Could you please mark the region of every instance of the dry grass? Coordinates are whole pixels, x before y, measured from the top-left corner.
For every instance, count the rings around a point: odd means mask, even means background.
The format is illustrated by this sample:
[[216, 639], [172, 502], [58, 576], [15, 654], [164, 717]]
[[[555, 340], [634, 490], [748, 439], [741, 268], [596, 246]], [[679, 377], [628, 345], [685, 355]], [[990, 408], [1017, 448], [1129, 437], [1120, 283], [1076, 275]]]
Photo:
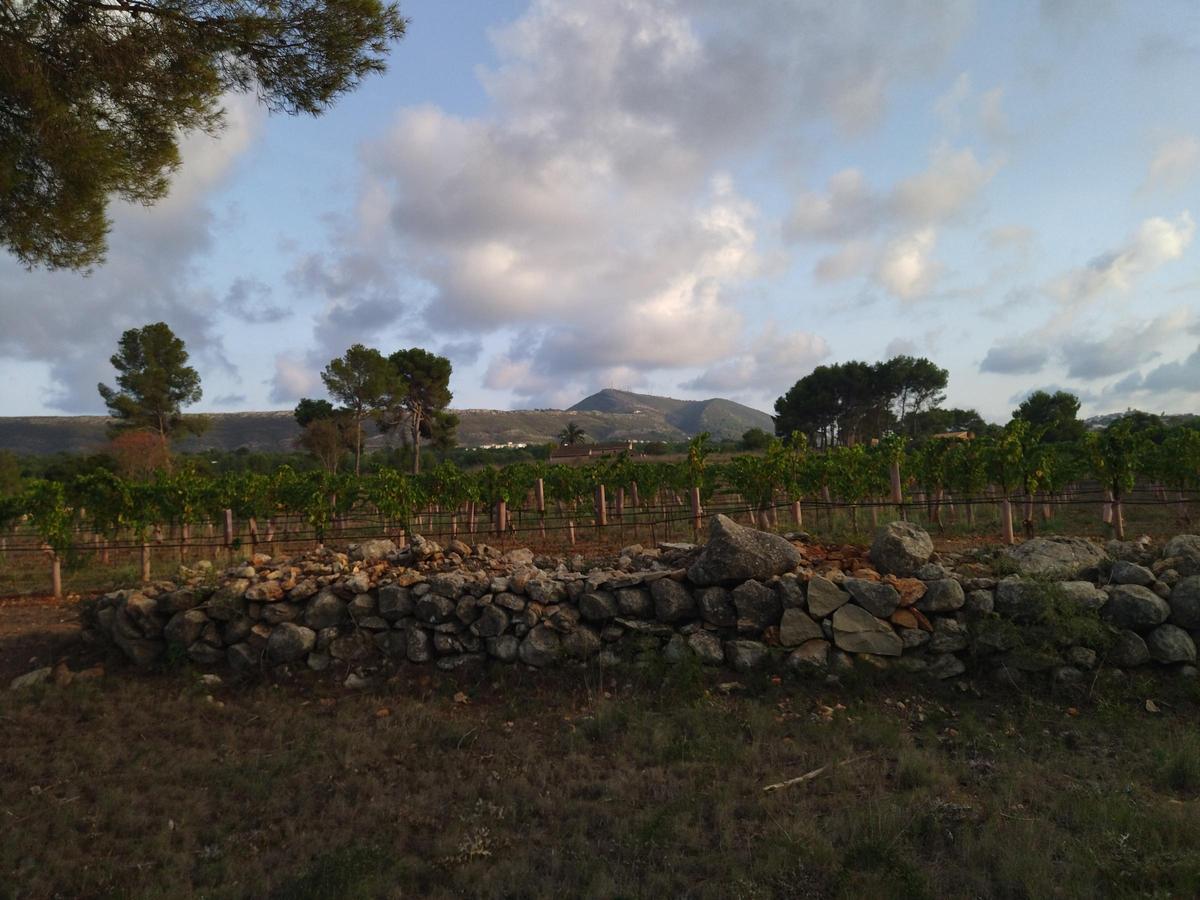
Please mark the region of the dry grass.
[[[1200, 892], [1199, 748], [1192, 730], [1198, 703], [1189, 682], [1097, 686], [1091, 697], [973, 694], [938, 685], [926, 691], [871, 681], [840, 686], [742, 678], [743, 689], [723, 694], [710, 674], [685, 666], [609, 673], [579, 669], [546, 674], [494, 669], [482, 682], [461, 682], [409, 668], [400, 679], [356, 694], [317, 681], [206, 688], [187, 670], [0, 695], [5, 750], [0, 761], [0, 897], [144, 897], [789, 897], [818, 896], [996, 897], [1193, 896]], [[831, 770], [805, 784], [764, 795], [763, 786], [863, 753], [867, 759]], [[1163, 713], [1144, 712], [1146, 691], [1154, 691]]]

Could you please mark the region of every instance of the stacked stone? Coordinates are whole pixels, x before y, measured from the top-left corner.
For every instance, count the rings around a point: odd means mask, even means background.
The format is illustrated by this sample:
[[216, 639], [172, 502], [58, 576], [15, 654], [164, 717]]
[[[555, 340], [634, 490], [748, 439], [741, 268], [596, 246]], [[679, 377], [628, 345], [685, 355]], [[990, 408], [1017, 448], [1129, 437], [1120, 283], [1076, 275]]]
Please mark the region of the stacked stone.
[[453, 541], [445, 547], [417, 536], [403, 551], [388, 541], [367, 541], [345, 554], [325, 550], [282, 561], [260, 556], [220, 574], [193, 572], [181, 583], [165, 582], [103, 595], [95, 605], [90, 624], [140, 666], [151, 665], [169, 653], [183, 654], [199, 666], [257, 672], [280, 666], [365, 673], [402, 660], [452, 670], [482, 666], [489, 660], [543, 667], [571, 661], [643, 660], [657, 654], [745, 671], [772, 665], [804, 671], [849, 668], [856, 659], [946, 678], [962, 674], [971, 659], [988, 659], [998, 667], [1050, 668], [1062, 679], [1099, 661], [1092, 647], [1068, 647], [1048, 662], [1027, 663], [999, 622], [1034, 621], [1049, 582], [1082, 611], [1095, 610], [1119, 632], [1108, 662], [1126, 667], [1150, 661], [1176, 665], [1193, 663], [1200, 620], [1200, 537], [1182, 536], [1167, 544], [1164, 557], [1145, 565], [1122, 558], [1111, 564], [1101, 548], [1079, 539], [1037, 539], [1011, 551], [1008, 563], [1024, 575], [998, 579], [968, 565], [960, 573], [934, 560], [930, 536], [910, 523], [896, 522], [879, 529], [866, 562], [832, 564], [786, 538], [739, 526], [724, 516], [716, 516], [706, 545], [633, 546], [609, 560], [562, 559]]

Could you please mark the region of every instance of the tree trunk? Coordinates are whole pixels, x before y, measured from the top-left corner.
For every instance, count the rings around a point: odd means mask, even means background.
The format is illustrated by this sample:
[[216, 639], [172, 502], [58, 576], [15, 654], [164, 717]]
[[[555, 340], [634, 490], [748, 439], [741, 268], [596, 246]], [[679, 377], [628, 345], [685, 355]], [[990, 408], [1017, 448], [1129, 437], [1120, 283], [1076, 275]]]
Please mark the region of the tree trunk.
[[1122, 498], [1118, 493], [1114, 498], [1112, 506], [1112, 523], [1114, 535], [1117, 540], [1123, 541], [1125, 538], [1125, 526], [1123, 514]]

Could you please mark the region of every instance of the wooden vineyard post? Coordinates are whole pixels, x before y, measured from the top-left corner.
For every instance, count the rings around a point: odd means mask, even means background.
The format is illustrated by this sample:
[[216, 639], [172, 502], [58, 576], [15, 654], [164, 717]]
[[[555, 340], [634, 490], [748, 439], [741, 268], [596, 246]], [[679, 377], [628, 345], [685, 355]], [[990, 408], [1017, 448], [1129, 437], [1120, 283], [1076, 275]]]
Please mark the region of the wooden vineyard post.
[[151, 552], [149, 543], [144, 539], [141, 543], [141, 579], [143, 583], [149, 582], [151, 577]]
[[595, 492], [595, 521], [598, 528], [604, 528], [607, 524], [607, 510], [605, 488], [604, 484], [597, 484]]
[[1102, 521], [1106, 524], [1112, 525], [1113, 519], [1113, 509], [1112, 494], [1111, 490], [1105, 490], [1104, 499], [1102, 506]]
[[496, 508], [495, 517], [496, 531], [498, 535], [502, 536], [506, 533], [508, 516], [507, 511], [507, 504], [503, 499], [496, 502]]
[[638, 485], [636, 481], [632, 481], [630, 485], [630, 501], [631, 507], [637, 509], [640, 505], [639, 498]]
[[1115, 538], [1119, 541], [1125, 540], [1125, 533], [1122, 501], [1121, 496], [1116, 496], [1112, 504], [1112, 525]]
[[803, 518], [801, 502], [798, 498], [792, 502], [792, 518], [797, 529], [802, 529], [803, 525]]
[[186, 561], [186, 552], [190, 537], [190, 523], [186, 522], [181, 524], [179, 555], [181, 565]]
[[690, 497], [691, 507], [692, 529], [696, 539], [699, 540], [702, 526], [702, 513], [700, 487], [691, 487]]
[[52, 594], [55, 599], [62, 600], [62, 595], [61, 562], [59, 555], [47, 544], [43, 544], [42, 548], [47, 554], [51, 563], [51, 576]]
[[258, 530], [257, 521], [255, 516], [250, 516], [248, 520], [248, 527], [251, 544], [251, 555], [257, 550], [258, 536]]
[[832, 503], [831, 492], [827, 484], [822, 486], [821, 495], [827, 511], [827, 526], [831, 533], [834, 526], [834, 511]]
[[229, 557], [232, 562], [233, 530], [233, 515], [231, 509], [227, 508], [223, 510], [223, 543]]
[[1013, 522], [1011, 502], [1006, 492], [1001, 501], [1001, 514], [1003, 534], [1003, 539], [1005, 543], [1011, 545], [1016, 543], [1013, 531]]
[[267, 523], [267, 528], [266, 541], [272, 552], [275, 539], [275, 524], [273, 518], [268, 518]]
[[468, 501], [468, 518], [467, 527], [468, 533], [472, 536], [474, 536], [476, 532], [476, 505], [475, 501]]
[[903, 521], [905, 514], [903, 503], [903, 495], [899, 461], [892, 461], [889, 472], [891, 489], [891, 497], [892, 503], [896, 505], [898, 514]]
[[546, 511], [545, 502], [544, 482], [542, 478], [536, 479], [534, 490], [536, 510], [539, 521], [539, 535], [544, 540], [546, 535], [545, 522], [545, 515]]

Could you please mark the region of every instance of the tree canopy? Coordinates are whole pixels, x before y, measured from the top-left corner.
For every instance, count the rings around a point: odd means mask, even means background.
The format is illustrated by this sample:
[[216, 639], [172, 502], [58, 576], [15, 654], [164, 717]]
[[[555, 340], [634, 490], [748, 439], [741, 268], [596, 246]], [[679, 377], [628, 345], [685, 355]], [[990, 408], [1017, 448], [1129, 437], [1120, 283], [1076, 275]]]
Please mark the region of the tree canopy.
[[587, 436], [585, 430], [575, 422], [571, 421], [559, 432], [557, 436], [560, 446], [575, 446], [585, 442]]
[[925, 358], [898, 356], [886, 361], [871, 363], [856, 361], [819, 366], [796, 383], [775, 405], [776, 432], [781, 436], [802, 432], [816, 445], [853, 444], [882, 436], [891, 431], [904, 431], [914, 436], [920, 415], [942, 402], [949, 373]]
[[141, 429], [156, 433], [163, 448], [177, 432], [199, 433], [207, 427], [208, 421], [202, 417], [183, 417], [181, 408], [199, 401], [202, 395], [199, 374], [187, 364], [189, 357], [183, 341], [175, 335], [166, 323], [159, 322], [125, 331], [119, 341], [118, 352], [109, 359], [118, 373], [116, 381], [119, 391], [101, 383], [97, 389], [115, 420], [114, 431]]
[[163, 197], [180, 162], [179, 139], [188, 131], [218, 132], [223, 123], [222, 94], [252, 90], [271, 111], [318, 115], [370, 73], [382, 71], [389, 44], [404, 35], [405, 23], [395, 3], [382, 0], [45, 0], [0, 4], [0, 242], [28, 266], [86, 268], [102, 260], [110, 223], [107, 210], [110, 197], [147, 204]]
[[1012, 418], [1026, 420], [1034, 428], [1043, 429], [1042, 440], [1048, 443], [1059, 443], [1075, 441], [1081, 438], [1086, 430], [1085, 425], [1077, 417], [1080, 407], [1080, 399], [1067, 391], [1056, 391], [1053, 395], [1043, 390], [1038, 390], [1028, 396], [1012, 414]]
[[413, 449], [413, 474], [420, 472], [420, 445], [422, 436], [432, 438], [444, 447], [453, 444], [453, 435], [459, 419], [447, 410], [453, 396], [448, 386], [453, 367], [449, 359], [420, 348], [395, 351], [388, 359], [389, 369], [386, 388], [376, 413], [380, 429], [386, 431], [403, 427]]
[[[357, 343], [350, 347], [342, 357], [331, 360], [320, 375], [329, 393], [342, 402], [353, 423], [355, 458], [355, 474], [360, 472], [362, 444], [362, 421], [370, 410], [376, 409], [389, 389], [391, 373], [388, 362], [378, 350]], [[298, 421], [302, 414], [300, 406], [295, 413]], [[303, 414], [314, 409], [310, 405]], [[321, 401], [309, 401], [316, 405]]]

